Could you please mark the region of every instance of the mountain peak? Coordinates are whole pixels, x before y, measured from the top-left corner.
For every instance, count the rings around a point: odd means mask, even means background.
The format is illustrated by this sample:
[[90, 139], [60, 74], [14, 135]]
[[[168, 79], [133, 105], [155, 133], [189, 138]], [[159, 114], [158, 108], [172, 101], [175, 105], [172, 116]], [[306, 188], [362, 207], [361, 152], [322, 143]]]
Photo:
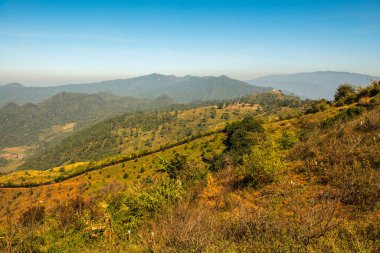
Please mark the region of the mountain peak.
[[232, 79], [228, 77], [229, 76], [223, 75], [219, 75], [221, 76], [204, 76], [201, 78], [206, 79]]
[[12, 109], [19, 107], [16, 103], [12, 102], [8, 103], [3, 107], [9, 109], [11, 108]]
[[25, 87], [21, 84], [16, 82], [14, 82], [4, 85], [6, 87], [10, 87], [14, 88], [19, 87]]
[[157, 73], [153, 73], [146, 76], [151, 77], [155, 77], [153, 78], [157, 77], [159, 78], [162, 77], [166, 77], [168, 76], [161, 74]]

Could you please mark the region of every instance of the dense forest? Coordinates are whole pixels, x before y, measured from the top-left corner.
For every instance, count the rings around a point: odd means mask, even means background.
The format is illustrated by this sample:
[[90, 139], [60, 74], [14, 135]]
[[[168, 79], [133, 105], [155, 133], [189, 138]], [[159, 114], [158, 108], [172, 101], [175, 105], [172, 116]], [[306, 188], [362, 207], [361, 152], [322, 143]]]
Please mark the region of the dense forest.
[[174, 103], [169, 97], [163, 96], [153, 100], [147, 99], [138, 99], [131, 97], [116, 97], [109, 93], [101, 93], [92, 95], [72, 93], [60, 93], [43, 102], [38, 104], [27, 104], [20, 106], [12, 103], [0, 108], [0, 126], [1, 130], [0, 141], [0, 148], [18, 146], [38, 144], [43, 145], [53, 140], [54, 138], [67, 135], [68, 130], [76, 130], [88, 126], [112, 116], [128, 112], [143, 111], [167, 107]]

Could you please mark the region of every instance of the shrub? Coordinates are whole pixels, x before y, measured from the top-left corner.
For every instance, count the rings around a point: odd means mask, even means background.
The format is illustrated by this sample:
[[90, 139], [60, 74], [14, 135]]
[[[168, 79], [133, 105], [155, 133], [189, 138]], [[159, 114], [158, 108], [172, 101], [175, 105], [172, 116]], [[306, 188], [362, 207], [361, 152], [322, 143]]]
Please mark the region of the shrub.
[[311, 104], [309, 108], [306, 111], [307, 114], [321, 112], [326, 110], [330, 107], [330, 103], [326, 100], [325, 99], [321, 99]]
[[149, 185], [149, 184], [153, 184], [154, 182], [154, 180], [149, 176], [147, 176], [141, 180], [142, 184]]
[[169, 205], [175, 203], [180, 199], [183, 192], [182, 186], [172, 180], [168, 180], [157, 184], [153, 185], [145, 191], [135, 192], [127, 192], [110, 195], [110, 199], [108, 201], [108, 210], [112, 216], [116, 229], [119, 233], [120, 236], [124, 236], [127, 229], [136, 229], [144, 219], [153, 217], [156, 213], [161, 211]]
[[343, 84], [338, 87], [334, 97], [338, 105], [350, 104], [350, 103], [354, 102], [357, 97], [354, 86], [353, 86], [350, 84]]
[[[248, 116], [241, 121], [230, 124], [226, 126], [225, 131], [227, 133], [227, 137], [224, 143], [227, 147], [227, 151], [232, 151], [240, 156], [248, 152], [251, 146], [255, 144], [255, 143], [264, 132], [264, 129], [261, 122], [257, 120], [250, 116]], [[256, 135], [249, 135], [249, 133], [256, 133]]]
[[373, 97], [380, 93], [380, 81], [372, 81], [371, 85], [368, 86], [364, 88], [359, 88], [358, 91], [358, 98], [369, 97]]
[[228, 155], [224, 153], [222, 153], [213, 157], [210, 163], [210, 167], [209, 168], [210, 170], [215, 172], [220, 170], [224, 168], [225, 168], [228, 163]]
[[169, 161], [165, 160], [165, 159], [160, 157], [159, 159], [159, 163], [161, 167], [162, 170], [168, 173], [169, 177], [172, 179], [178, 179], [181, 174], [187, 169], [188, 169], [187, 156], [186, 156], [182, 154], [176, 153], [174, 157], [174, 158]]
[[363, 97], [358, 100], [358, 105], [363, 107], [367, 107], [371, 106], [371, 99], [368, 97]]
[[79, 229], [84, 227], [83, 220], [82, 220], [86, 204], [84, 201], [84, 199], [80, 197], [76, 197], [76, 198], [68, 200], [68, 201], [57, 206], [54, 211], [55, 216], [58, 227], [63, 230], [64, 233], [70, 229]]
[[379, 94], [375, 96], [376, 97], [371, 98], [370, 103], [372, 106], [379, 106], [380, 104], [380, 96]]
[[320, 123], [321, 128], [328, 128], [337, 125], [338, 123], [342, 123], [354, 118], [357, 116], [361, 115], [365, 110], [363, 107], [355, 106], [351, 107], [350, 107], [346, 110], [341, 112], [337, 115], [331, 118], [329, 118], [325, 120]]
[[23, 226], [28, 227], [32, 226], [36, 224], [40, 224], [44, 221], [45, 215], [45, 207], [43, 206], [33, 206], [35, 207], [30, 207], [28, 210], [23, 213], [20, 219], [20, 222]]
[[354, 117], [362, 114], [365, 110], [363, 107], [355, 106], [348, 108], [346, 112], [346, 114], [348, 117], [348, 119], [350, 119]]
[[280, 144], [282, 149], [289, 149], [294, 146], [294, 144], [298, 142], [298, 138], [296, 134], [292, 131], [288, 130], [285, 130], [282, 135], [282, 138], [280, 140]]
[[243, 156], [243, 164], [239, 170], [241, 174], [244, 178], [243, 180], [244, 184], [250, 185], [255, 188], [258, 188], [266, 185], [270, 183], [274, 180], [274, 173], [283, 167], [283, 163], [277, 153], [273, 141], [269, 140], [253, 147], [252, 148], [250, 153]]
[[[149, 252], [231, 252], [225, 249], [222, 250], [210, 250], [212, 246], [222, 243], [223, 233], [226, 223], [221, 222], [215, 211], [211, 211], [205, 208], [201, 209], [189, 203], [181, 203], [178, 207], [159, 216], [156, 220], [157, 225], [152, 228], [148, 227], [144, 228], [140, 236], [142, 239], [143, 244], [147, 246]], [[154, 238], [152, 238], [152, 231], [154, 234]]]

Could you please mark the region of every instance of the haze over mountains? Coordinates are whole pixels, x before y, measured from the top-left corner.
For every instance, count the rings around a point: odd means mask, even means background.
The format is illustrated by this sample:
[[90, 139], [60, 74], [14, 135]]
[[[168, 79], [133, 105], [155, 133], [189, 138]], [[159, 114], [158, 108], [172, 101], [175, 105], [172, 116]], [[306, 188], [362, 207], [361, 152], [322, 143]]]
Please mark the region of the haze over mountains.
[[322, 71], [317, 72], [302, 73], [283, 75], [270, 75], [247, 81], [249, 84], [265, 87], [272, 87], [276, 89], [280, 89], [287, 92], [290, 92], [303, 98], [315, 99], [324, 98], [332, 101], [336, 88], [340, 85], [346, 83], [352, 84], [356, 86], [365, 86], [369, 84], [371, 80], [380, 80], [380, 77], [376, 77], [372, 76], [353, 73], [344, 72]]
[[20, 104], [41, 102], [46, 99], [61, 92], [68, 92], [93, 94], [106, 91], [118, 96], [131, 96], [139, 98], [156, 98], [161, 95], [167, 95], [177, 102], [184, 102], [224, 99], [234, 98], [252, 94], [265, 92], [270, 90], [269, 88], [257, 87], [251, 85], [245, 82], [233, 79], [226, 76], [212, 77], [197, 77], [191, 76], [177, 77], [173, 75], [168, 75], [152, 74], [144, 76], [128, 79], [124, 79], [105, 81], [96, 83], [74, 84], [50, 87], [26, 87], [17, 83], [8, 84], [0, 87], [0, 105], [12, 102]]
[[286, 92], [292, 93], [302, 98], [315, 99], [323, 98], [331, 100], [333, 97], [336, 89], [340, 84], [349, 83], [358, 86], [365, 86], [372, 80], [379, 80], [380, 77], [344, 72], [320, 71], [318, 72], [301, 73], [284, 75], [268, 75], [244, 82], [224, 76], [215, 77], [211, 76], [207, 77], [186, 76], [182, 77], [171, 75], [152, 74], [128, 79], [109, 80], [95, 83], [74, 84], [46, 87], [26, 87], [18, 83], [11, 83], [6, 85], [0, 86], [0, 106], [4, 105], [11, 102], [22, 105], [28, 103], [39, 103], [61, 92], [95, 94], [101, 92], [109, 92], [120, 97], [125, 96], [130, 96], [138, 98], [156, 98], [161, 95], [167, 95], [176, 102], [186, 103], [196, 101], [227, 99], [253, 94], [261, 93], [269, 91], [273, 88], [282, 90]]

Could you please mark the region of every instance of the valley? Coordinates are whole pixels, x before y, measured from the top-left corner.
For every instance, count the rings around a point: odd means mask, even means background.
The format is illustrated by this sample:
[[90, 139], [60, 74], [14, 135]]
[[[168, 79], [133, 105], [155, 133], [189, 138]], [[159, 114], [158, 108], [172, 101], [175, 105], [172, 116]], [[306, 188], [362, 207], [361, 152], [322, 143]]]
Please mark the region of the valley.
[[[369, 87], [353, 92], [344, 86], [338, 90], [335, 101], [305, 101], [277, 92], [244, 97], [238, 99], [169, 111], [141, 112], [117, 116], [78, 132], [72, 133], [73, 139], [65, 139], [35, 157], [35, 161], [55, 158], [58, 153], [71, 159], [71, 163], [63, 163], [68, 159], [52, 160], [52, 167], [34, 165], [36, 169], [20, 170], [0, 176], [0, 222], [3, 228], [0, 233], [17, 247], [30, 247], [43, 251], [59, 250], [66, 253], [77, 247], [100, 252], [107, 248], [112, 252], [130, 251], [134, 252], [153, 251], [186, 251], [189, 247], [195, 251], [227, 249], [233, 251], [258, 250], [262, 252], [273, 251], [278, 247], [319, 252], [325, 246], [351, 252], [356, 246], [368, 250], [378, 246], [369, 243], [370, 234], [365, 233], [369, 227], [377, 226], [377, 207], [380, 174], [377, 169], [379, 164], [380, 136], [379, 83], [373, 82]], [[341, 230], [358, 238], [353, 246], [346, 243], [352, 239], [340, 236]], [[103, 140], [111, 140], [112, 145], [107, 146]], [[9, 228], [18, 229], [9, 233]]]

